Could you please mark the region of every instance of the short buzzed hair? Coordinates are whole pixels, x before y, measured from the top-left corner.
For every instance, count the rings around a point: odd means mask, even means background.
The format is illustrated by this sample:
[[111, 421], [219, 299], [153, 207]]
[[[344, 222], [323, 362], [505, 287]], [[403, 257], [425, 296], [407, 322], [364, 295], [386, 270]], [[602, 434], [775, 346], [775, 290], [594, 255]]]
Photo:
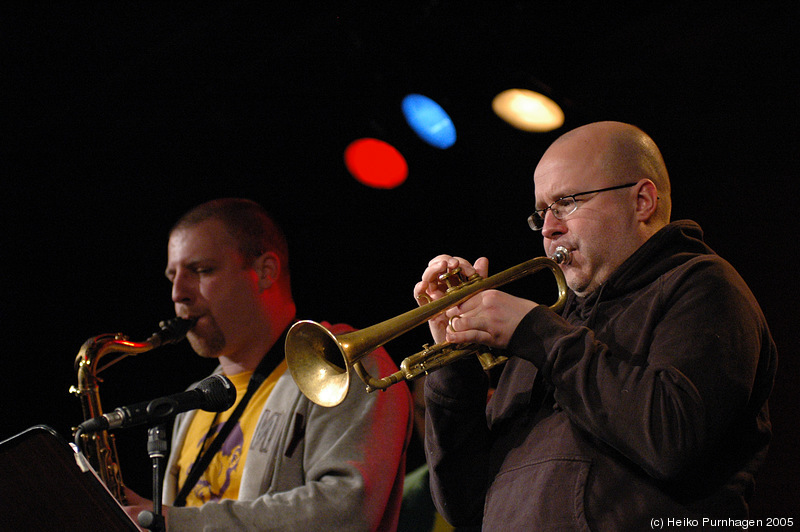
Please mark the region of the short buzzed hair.
[[288, 277], [288, 268], [289, 256], [287, 240], [283, 231], [274, 219], [261, 205], [249, 199], [231, 198], [223, 198], [209, 201], [195, 207], [182, 216], [171, 229], [170, 234], [182, 229], [189, 228], [210, 219], [216, 219], [222, 222], [230, 236], [236, 241], [238, 248], [247, 264], [267, 252], [274, 252], [281, 262], [283, 274]]

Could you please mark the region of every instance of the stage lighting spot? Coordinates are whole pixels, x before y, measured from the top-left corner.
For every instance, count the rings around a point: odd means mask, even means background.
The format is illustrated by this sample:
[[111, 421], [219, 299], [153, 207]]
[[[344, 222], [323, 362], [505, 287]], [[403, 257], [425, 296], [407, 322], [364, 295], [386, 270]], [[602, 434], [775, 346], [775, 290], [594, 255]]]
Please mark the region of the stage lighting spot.
[[510, 89], [497, 94], [492, 103], [492, 108], [497, 115], [514, 127], [525, 131], [536, 132], [548, 132], [563, 126], [565, 118], [562, 109], [551, 99], [539, 93], [525, 89]]
[[442, 107], [430, 98], [419, 94], [409, 94], [402, 101], [402, 110], [407, 122], [414, 132], [425, 142], [440, 149], [446, 149], [452, 146], [456, 140], [456, 130], [450, 117]]
[[382, 189], [390, 189], [395, 188], [405, 182], [408, 174], [408, 165], [402, 154], [395, 148], [386, 142], [372, 138], [361, 138], [348, 145], [344, 153], [344, 161], [348, 170], [355, 179], [366, 186]]

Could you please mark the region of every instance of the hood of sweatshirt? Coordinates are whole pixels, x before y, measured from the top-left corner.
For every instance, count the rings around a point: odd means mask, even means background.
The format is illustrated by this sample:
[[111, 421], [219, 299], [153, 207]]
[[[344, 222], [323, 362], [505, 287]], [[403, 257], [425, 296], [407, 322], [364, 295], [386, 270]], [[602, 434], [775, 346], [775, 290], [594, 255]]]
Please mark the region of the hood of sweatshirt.
[[571, 292], [562, 315], [574, 313], [591, 326], [593, 313], [600, 301], [607, 301], [619, 296], [639, 289], [649, 284], [668, 271], [700, 255], [715, 253], [703, 240], [703, 232], [698, 224], [689, 220], [681, 220], [668, 224], [649, 239], [614, 271], [607, 281], [596, 290], [583, 299]]

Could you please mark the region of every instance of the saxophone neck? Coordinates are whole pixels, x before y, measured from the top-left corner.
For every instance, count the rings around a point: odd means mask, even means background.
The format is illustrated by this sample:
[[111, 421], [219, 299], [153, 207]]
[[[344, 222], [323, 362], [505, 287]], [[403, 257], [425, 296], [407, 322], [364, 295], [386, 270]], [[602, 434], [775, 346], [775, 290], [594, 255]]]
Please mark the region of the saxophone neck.
[[[178, 342], [183, 339], [196, 321], [177, 318], [159, 323], [160, 329], [144, 342], [133, 342], [121, 333], [95, 336], [84, 342], [75, 360], [78, 384], [70, 388], [70, 392], [79, 397], [85, 420], [104, 416], [100, 398], [98, 373], [127, 356], [149, 351], [161, 346]], [[114, 437], [105, 430], [89, 434], [82, 434], [80, 428], [75, 428], [75, 436], [76, 444], [111, 492], [121, 504], [126, 504], [124, 489]], [[99, 361], [106, 355], [113, 352], [123, 353], [103, 366], [98, 366]]]
[[177, 317], [159, 323], [159, 330], [151, 335], [148, 339], [142, 342], [131, 341], [122, 333], [98, 335], [87, 340], [81, 348], [75, 360], [75, 370], [79, 372], [83, 371], [95, 375], [115, 362], [116, 360], [98, 369], [98, 361], [108, 353], [115, 352], [123, 353], [127, 355], [135, 355], [155, 349], [159, 347], [180, 342], [197, 321], [196, 319], [185, 319]]

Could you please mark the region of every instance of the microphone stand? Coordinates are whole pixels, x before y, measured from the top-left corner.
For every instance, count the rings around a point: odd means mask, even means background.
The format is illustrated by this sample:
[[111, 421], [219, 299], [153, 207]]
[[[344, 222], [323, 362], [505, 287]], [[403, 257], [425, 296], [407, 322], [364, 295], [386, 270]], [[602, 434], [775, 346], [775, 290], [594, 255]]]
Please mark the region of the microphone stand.
[[139, 525], [154, 532], [166, 532], [165, 520], [162, 514], [162, 500], [161, 489], [162, 477], [161, 473], [163, 460], [165, 459], [168, 445], [166, 435], [166, 428], [164, 424], [158, 424], [148, 430], [147, 452], [152, 460], [153, 504], [153, 511], [143, 511], [139, 513], [138, 518]]

